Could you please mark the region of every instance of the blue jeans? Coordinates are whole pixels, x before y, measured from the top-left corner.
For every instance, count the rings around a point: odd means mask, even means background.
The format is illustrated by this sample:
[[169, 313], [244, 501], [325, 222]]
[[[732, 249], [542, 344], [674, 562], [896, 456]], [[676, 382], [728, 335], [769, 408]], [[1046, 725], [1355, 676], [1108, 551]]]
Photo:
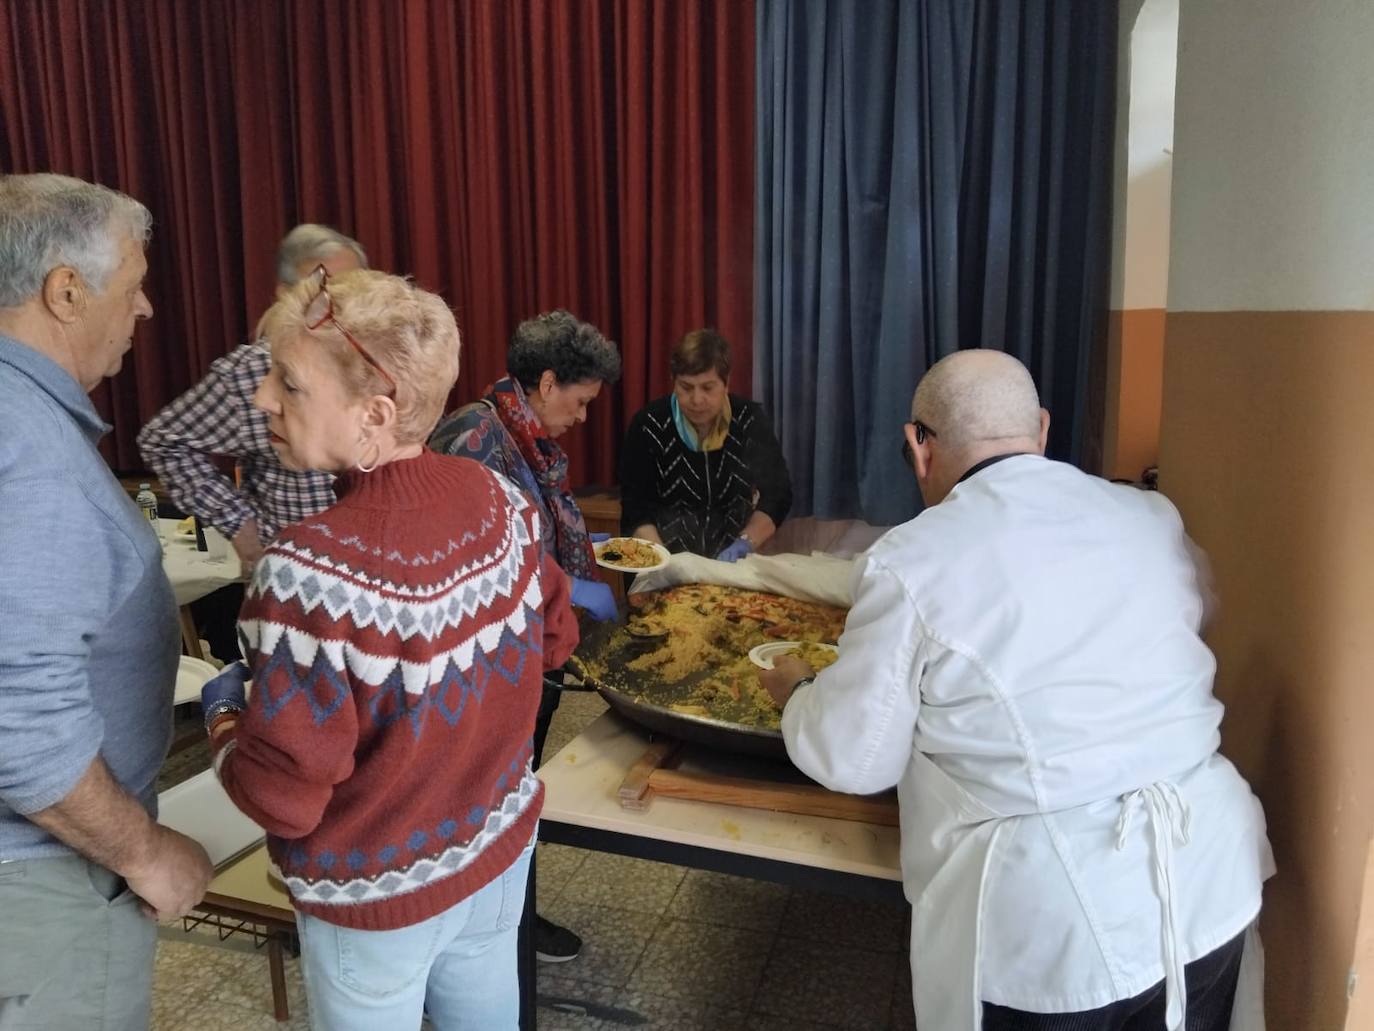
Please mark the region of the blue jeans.
[[484, 1031], [515, 1031], [519, 1013], [516, 934], [524, 904], [527, 873], [534, 848], [533, 841], [506, 870], [479, 891], [440, 914], [418, 924], [390, 931], [367, 931], [341, 927], [308, 915], [297, 913], [303, 969], [312, 1026], [317, 1031], [364, 1031], [418, 1029], [425, 1011], [438, 1031], [472, 1028]]

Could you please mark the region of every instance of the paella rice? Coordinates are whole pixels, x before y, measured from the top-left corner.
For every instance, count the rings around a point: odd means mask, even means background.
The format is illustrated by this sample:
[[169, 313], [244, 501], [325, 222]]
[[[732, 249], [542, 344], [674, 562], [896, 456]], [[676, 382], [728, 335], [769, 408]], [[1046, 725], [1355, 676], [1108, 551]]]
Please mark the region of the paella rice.
[[643, 569], [660, 565], [661, 555], [648, 541], [627, 537], [614, 537], [596, 546], [596, 552], [598, 559], [628, 568]]
[[[617, 628], [595, 653], [580, 655], [597, 680], [651, 703], [690, 716], [704, 716], [748, 727], [777, 729], [781, 712], [760, 685], [757, 670], [747, 655], [755, 645], [778, 640], [803, 641], [798, 650], [816, 669], [834, 660], [834, 653], [813, 644], [834, 644], [842, 630], [846, 610], [754, 591], [707, 585], [683, 585], [638, 598], [627, 628]], [[662, 634], [655, 639], [635, 635]]]

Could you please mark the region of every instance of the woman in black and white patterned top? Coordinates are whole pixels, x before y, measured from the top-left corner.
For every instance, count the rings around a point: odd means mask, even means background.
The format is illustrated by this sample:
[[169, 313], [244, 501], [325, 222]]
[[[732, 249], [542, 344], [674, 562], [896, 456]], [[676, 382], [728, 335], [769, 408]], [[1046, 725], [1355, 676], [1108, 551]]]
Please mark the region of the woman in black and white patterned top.
[[728, 342], [714, 330], [689, 331], [674, 348], [671, 363], [674, 393], [651, 402], [633, 418], [625, 439], [620, 470], [623, 533], [661, 542], [673, 552], [685, 551], [732, 562], [761, 547], [774, 533], [791, 506], [791, 485], [785, 461], [767, 416], [759, 404], [728, 392], [730, 357]]

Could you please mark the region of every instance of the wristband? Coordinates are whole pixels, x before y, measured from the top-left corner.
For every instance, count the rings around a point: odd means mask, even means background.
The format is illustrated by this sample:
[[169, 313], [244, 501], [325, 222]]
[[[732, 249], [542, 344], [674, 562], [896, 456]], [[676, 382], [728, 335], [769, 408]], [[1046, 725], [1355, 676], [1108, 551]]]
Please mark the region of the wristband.
[[237, 715], [244, 710], [244, 705], [235, 700], [227, 699], [222, 699], [213, 703], [204, 710], [204, 725], [208, 731], [216, 720], [223, 715], [231, 713]]
[[221, 729], [231, 729], [237, 725], [240, 713], [235, 711], [225, 711], [218, 714], [210, 721], [207, 727], [207, 732], [212, 742], [215, 740]]

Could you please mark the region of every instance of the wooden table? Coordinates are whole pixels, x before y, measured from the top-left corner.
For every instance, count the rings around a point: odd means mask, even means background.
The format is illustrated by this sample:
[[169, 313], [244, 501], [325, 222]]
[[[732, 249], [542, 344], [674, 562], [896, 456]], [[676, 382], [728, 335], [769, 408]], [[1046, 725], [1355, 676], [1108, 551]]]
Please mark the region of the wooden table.
[[159, 794], [159, 822], [201, 843], [217, 871], [203, 900], [183, 922], [187, 928], [202, 925], [216, 928], [222, 941], [234, 934], [247, 934], [259, 945], [266, 945], [273, 992], [274, 1013], [279, 1021], [290, 1018], [282, 955], [287, 947], [295, 948], [295, 914], [283, 886], [268, 877], [269, 863], [261, 828], [235, 807], [212, 770], [205, 770]]
[[[644, 753], [650, 740], [647, 732], [608, 711], [538, 769], [546, 790], [539, 835], [542, 840], [883, 901], [902, 901], [899, 827], [660, 797], [643, 811], [627, 810], [621, 806], [619, 790], [628, 770]], [[745, 757], [705, 755], [683, 761], [682, 770], [709, 766], [733, 776], [750, 776], [777, 764]]]
[[294, 947], [296, 929], [295, 914], [285, 890], [268, 875], [269, 861], [265, 845], [259, 845], [218, 873], [212, 881], [203, 900], [195, 909], [207, 917], [202, 922], [209, 923], [227, 933], [246, 933], [265, 940], [272, 988], [274, 1015], [279, 1022], [289, 1020], [289, 1005], [284, 972], [284, 951]]
[[[652, 740], [649, 734], [612, 711], [599, 717], [536, 771], [546, 787], [538, 835], [540, 840], [886, 902], [904, 901], [900, 876], [898, 827], [660, 796], [643, 809], [627, 809], [621, 805], [621, 790], [632, 767], [645, 757]], [[695, 753], [687, 749], [678, 768], [688, 772], [712, 772], [741, 778], [766, 773], [769, 779], [785, 778], [790, 767], [777, 761]], [[561, 1000], [586, 1004], [587, 1000]]]
[[[902, 901], [898, 827], [661, 797], [640, 812], [622, 808], [618, 792], [629, 768], [643, 755], [649, 743], [648, 733], [608, 711], [539, 768], [546, 790], [538, 837], [542, 840], [887, 902]], [[266, 847], [260, 845], [228, 864], [216, 875], [197, 910], [226, 933], [249, 933], [266, 941], [275, 1013], [277, 1020], [289, 1019], [283, 960], [285, 950], [294, 943], [295, 915], [285, 890], [270, 876]], [[736, 776], [746, 776], [778, 765], [742, 757], [711, 757], [709, 761], [687, 759], [682, 769], [727, 768]]]

